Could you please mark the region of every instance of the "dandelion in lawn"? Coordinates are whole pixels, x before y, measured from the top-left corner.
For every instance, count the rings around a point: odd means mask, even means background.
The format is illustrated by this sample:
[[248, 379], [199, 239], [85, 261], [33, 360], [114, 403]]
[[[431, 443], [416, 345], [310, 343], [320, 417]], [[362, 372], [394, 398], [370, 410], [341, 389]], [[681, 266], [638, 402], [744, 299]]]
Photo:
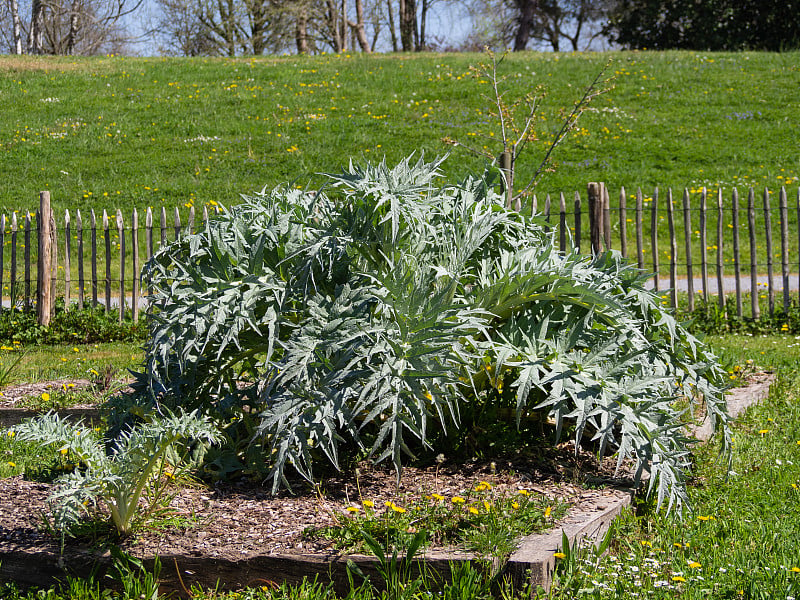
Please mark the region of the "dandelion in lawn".
[[524, 496], [528, 496], [529, 494], [528, 490], [523, 489], [519, 489], [517, 493]]
[[520, 507], [519, 503], [515, 501], [511, 505], [512, 508], [516, 510], [517, 509]]
[[552, 507], [548, 506], [547, 506], [545, 510], [544, 515], [545, 518], [549, 518], [551, 514], [552, 510]]
[[451, 498], [451, 502], [454, 504], [463, 504], [465, 503], [465, 499], [459, 496], [455, 496]]
[[445, 497], [437, 493], [433, 493], [430, 497], [438, 502], [444, 501]]
[[352, 513], [358, 513], [360, 510], [360, 508], [355, 506], [348, 506], [346, 509], [347, 512]]
[[770, 432], [766, 429], [762, 429], [758, 431], [758, 434], [763, 436], [764, 435]]
[[45, 392], [44, 391], [41, 395], [41, 399], [46, 402], [50, 400], [50, 396], [49, 393]]
[[714, 520], [714, 516], [712, 515], [699, 515], [698, 518], [698, 520], [705, 521]]
[[479, 510], [474, 506], [470, 506], [468, 510], [469, 510], [470, 514], [478, 515], [479, 514]]
[[688, 563], [688, 567], [693, 569], [700, 568], [702, 567], [701, 563], [700, 563], [696, 561], [691, 561]]
[[555, 552], [553, 556], [558, 559], [562, 559], [566, 558], [567, 555], [565, 553], [561, 552]]
[[6, 463], [9, 467], [14, 468], [16, 467], [16, 464], [13, 462], [10, 461]]
[[800, 574], [800, 567], [795, 566], [790, 569], [790, 572]]
[[374, 502], [369, 500], [365, 500], [363, 501], [362, 502], [362, 506], [364, 506], [366, 508], [373, 508], [374, 506]]
[[684, 577], [680, 576], [673, 576], [672, 579], [673, 582], [679, 582], [677, 583], [684, 582], [687, 580]]

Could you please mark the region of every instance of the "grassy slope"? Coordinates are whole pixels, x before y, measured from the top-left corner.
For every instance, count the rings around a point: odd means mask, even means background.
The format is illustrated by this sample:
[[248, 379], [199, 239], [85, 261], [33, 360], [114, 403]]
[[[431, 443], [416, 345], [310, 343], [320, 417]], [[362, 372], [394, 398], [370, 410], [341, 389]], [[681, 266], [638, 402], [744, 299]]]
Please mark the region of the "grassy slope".
[[[479, 55], [384, 55], [371, 57], [355, 55], [245, 59], [75, 58], [0, 58], [0, 93], [6, 116], [0, 124], [1, 166], [7, 178], [0, 195], [0, 209], [29, 209], [38, 203], [38, 190], [51, 189], [56, 208], [172, 207], [191, 203], [234, 202], [238, 194], [294, 179], [304, 184], [314, 172], [336, 170], [351, 157], [386, 157], [391, 163], [416, 150], [432, 155], [447, 151], [440, 138], [447, 136], [499, 150], [495, 140], [481, 137], [491, 131], [488, 104], [480, 95], [489, 89], [469, 77], [468, 66], [484, 59]], [[797, 183], [800, 172], [800, 148], [790, 118], [799, 110], [800, 54], [713, 54], [644, 52], [601, 54], [523, 54], [509, 56], [501, 68], [516, 93], [541, 82], [549, 89], [538, 130], [543, 138], [520, 167], [522, 178], [536, 167], [556, 123], [555, 108], [570, 105], [609, 58], [609, 74], [616, 74], [614, 89], [597, 100], [557, 155], [559, 169], [546, 177], [538, 191], [584, 189], [587, 181], [604, 180], [612, 186], [683, 186]], [[481, 168], [483, 161], [457, 149], [446, 167], [450, 175]]]

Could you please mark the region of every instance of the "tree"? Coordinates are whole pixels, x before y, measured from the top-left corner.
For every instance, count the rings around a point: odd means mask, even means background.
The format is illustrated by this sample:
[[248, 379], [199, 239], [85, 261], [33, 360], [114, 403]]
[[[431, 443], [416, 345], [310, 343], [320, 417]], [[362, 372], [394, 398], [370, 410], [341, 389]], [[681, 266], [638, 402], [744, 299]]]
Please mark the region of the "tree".
[[467, 0], [466, 5], [473, 22], [473, 34], [461, 45], [466, 49], [480, 50], [483, 46], [511, 48], [518, 52], [529, 48], [532, 42], [549, 45], [554, 51], [559, 51], [563, 42], [567, 42], [571, 50], [575, 51], [588, 48], [602, 32], [601, 24], [608, 12], [611, 0]]
[[737, 0], [617, 0], [605, 31], [611, 40], [628, 48], [716, 50], [741, 50], [746, 49], [776, 51], [800, 47], [800, 0], [761, 0], [757, 1]]
[[593, 31], [589, 31], [590, 26], [599, 23], [607, 14], [608, 5], [607, 1], [589, 0], [539, 0], [539, 9], [536, 13], [531, 33], [533, 39], [541, 40], [549, 44], [555, 52], [561, 50], [561, 40], [569, 42], [571, 51], [577, 51], [593, 42], [603, 32], [599, 26], [595, 27]]
[[14, 21], [14, 52], [21, 52], [23, 30], [27, 30], [27, 52], [31, 54], [52, 54], [61, 55], [80, 54], [117, 53], [124, 49], [131, 38], [121, 23], [124, 17], [132, 14], [141, 7], [143, 0], [32, 0], [30, 6], [30, 20], [25, 22], [20, 18], [18, 5], [11, 8], [11, 16]]

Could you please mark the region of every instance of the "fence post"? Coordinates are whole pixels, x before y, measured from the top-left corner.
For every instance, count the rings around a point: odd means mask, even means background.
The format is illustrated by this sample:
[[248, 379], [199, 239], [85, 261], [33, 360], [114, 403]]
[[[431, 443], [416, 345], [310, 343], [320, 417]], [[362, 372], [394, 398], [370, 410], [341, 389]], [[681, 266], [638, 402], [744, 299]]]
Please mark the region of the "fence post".
[[667, 215], [670, 241], [669, 264], [670, 290], [671, 305], [673, 309], [678, 309], [677, 282], [677, 274], [676, 270], [677, 262], [677, 245], [674, 215], [674, 203], [672, 189], [668, 187], [667, 194]]
[[757, 259], [756, 236], [755, 209], [754, 190], [751, 186], [748, 195], [747, 215], [748, 221], [749, 242], [750, 254], [750, 271], [751, 293], [751, 315], [754, 320], [760, 319], [760, 312], [757, 271], [758, 267]]
[[627, 241], [627, 208], [626, 201], [627, 201], [625, 189], [623, 185], [620, 189], [619, 204], [619, 217], [620, 239], [620, 249], [622, 256], [626, 258], [628, 257]]
[[48, 326], [50, 322], [52, 299], [52, 288], [50, 279], [51, 263], [51, 221], [52, 215], [50, 199], [50, 193], [43, 190], [40, 194], [40, 204], [38, 230], [37, 282], [37, 320], [39, 325]]
[[574, 197], [575, 226], [574, 246], [580, 253], [582, 228], [581, 201], [580, 193], [576, 190]]
[[683, 202], [684, 236], [687, 274], [688, 312], [693, 312], [695, 307], [694, 300], [694, 287], [691, 240], [692, 233], [691, 222], [691, 215], [690, 198], [688, 189], [684, 187]]
[[588, 206], [590, 234], [590, 246], [591, 252], [595, 255], [599, 254], [601, 250], [602, 227], [603, 221], [603, 204], [602, 183], [590, 182], [587, 187], [588, 195]]
[[610, 210], [610, 202], [609, 193], [604, 183], [601, 183], [601, 188], [603, 207], [603, 219], [602, 232], [605, 243], [606, 250], [612, 249]]
[[783, 306], [784, 312], [788, 312], [790, 303], [789, 276], [789, 257], [788, 240], [789, 236], [788, 221], [788, 201], [785, 187], [783, 185], [780, 191], [779, 204], [781, 228], [781, 265], [783, 296]]
[[659, 290], [659, 265], [658, 242], [658, 213], [657, 215], [658, 196], [659, 192], [658, 187], [656, 187], [652, 196], [651, 211], [651, 245], [652, 259], [654, 278], [654, 289], [657, 293]]

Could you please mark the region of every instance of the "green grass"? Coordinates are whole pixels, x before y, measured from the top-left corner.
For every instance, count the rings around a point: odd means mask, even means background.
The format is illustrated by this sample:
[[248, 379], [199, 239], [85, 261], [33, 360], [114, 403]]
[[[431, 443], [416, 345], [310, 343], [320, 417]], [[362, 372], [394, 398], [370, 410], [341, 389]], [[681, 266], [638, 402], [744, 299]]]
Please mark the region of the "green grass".
[[[123, 377], [127, 374], [127, 369], [139, 368], [143, 359], [143, 353], [139, 344], [123, 342], [110, 342], [89, 345], [61, 346], [35, 346], [27, 350], [23, 358], [7, 379], [6, 384], [15, 384], [39, 381], [78, 378], [90, 379], [96, 376], [91, 371], [102, 372], [109, 366]], [[0, 367], [16, 359], [16, 351], [0, 351]]]
[[[322, 183], [315, 173], [337, 171], [351, 158], [396, 162], [413, 152], [437, 155], [451, 150], [454, 157], [443, 166], [447, 177], [483, 169], [484, 159], [442, 143], [445, 136], [499, 153], [499, 132], [489, 111], [488, 86], [470, 77], [468, 67], [486, 59], [482, 54], [339, 55], [222, 59], [92, 57], [5, 57], [0, 60], [0, 92], [7, 102], [0, 130], [0, 151], [5, 172], [14, 173], [0, 192], [0, 211], [22, 218], [37, 207], [39, 190], [51, 190], [60, 228], [65, 208], [70, 210], [74, 240], [77, 208], [87, 228], [91, 208], [101, 224], [103, 210], [109, 211], [112, 294], [118, 289], [116, 209], [122, 209], [125, 227], [130, 227], [133, 206], [143, 227], [145, 208], [152, 208], [157, 229], [164, 208], [169, 239], [173, 237], [174, 209], [179, 207], [183, 226], [193, 205], [198, 223], [203, 209], [237, 202], [239, 195], [288, 182], [315, 187]], [[606, 181], [615, 200], [621, 186], [626, 185], [630, 207], [637, 185], [645, 195], [645, 266], [652, 269], [648, 210], [655, 186], [660, 188], [658, 227], [661, 273], [668, 274], [666, 187], [675, 191], [679, 273], [686, 273], [681, 206], [682, 188], [692, 191], [694, 233], [699, 231], [699, 189], [724, 187], [727, 208], [732, 186], [738, 186], [745, 207], [747, 186], [757, 186], [756, 206], [761, 207], [761, 187], [789, 186], [789, 206], [794, 206], [800, 175], [800, 150], [793, 136], [791, 117], [800, 107], [796, 91], [800, 53], [699, 53], [689, 52], [531, 53], [510, 54], [501, 65], [512, 99], [542, 83], [548, 89], [536, 127], [540, 139], [518, 165], [517, 183], [525, 182], [537, 168], [559, 124], [559, 108], [570, 107], [608, 60], [611, 89], [592, 104], [555, 155], [555, 172], [547, 173], [536, 190], [541, 210], [545, 194], [565, 192], [570, 211], [573, 191], [585, 192], [588, 181]], [[756, 210], [760, 270], [765, 272], [763, 210]], [[777, 195], [773, 193], [773, 261], [779, 270]], [[749, 268], [746, 212], [741, 212], [742, 268]], [[709, 219], [708, 259], [714, 262], [716, 215], [712, 209]], [[726, 271], [732, 273], [732, 244], [729, 236], [723, 245]], [[99, 236], [100, 279], [104, 278], [105, 243]], [[700, 262], [699, 234], [692, 233], [694, 263]], [[613, 213], [614, 247], [619, 248], [618, 214]], [[629, 244], [633, 247], [633, 210], [628, 210]], [[790, 235], [790, 256], [798, 254], [797, 234]], [[797, 232], [797, 210], [790, 210], [790, 232]], [[6, 247], [4, 268], [7, 287], [10, 252]], [[731, 235], [730, 210], [726, 210], [725, 236]], [[584, 213], [583, 234], [585, 241], [589, 223]], [[78, 279], [73, 257], [72, 280]]]
[[[392, 164], [413, 151], [440, 154], [447, 150], [440, 140], [446, 136], [500, 150], [487, 136], [492, 129], [488, 103], [481, 95], [489, 90], [469, 77], [468, 67], [485, 58], [478, 54], [375, 55], [346, 54], [305, 57], [220, 59], [4, 57], [0, 63], [0, 91], [7, 102], [0, 134], [4, 169], [12, 174], [1, 192], [0, 206], [8, 211], [34, 209], [40, 190], [50, 190], [57, 209], [90, 209], [183, 207], [235, 202], [239, 194], [295, 180], [304, 185], [315, 172], [337, 170], [351, 157], [386, 157]], [[509, 56], [502, 65], [513, 95], [541, 83], [549, 89], [537, 127], [542, 139], [520, 166], [519, 183], [532, 174], [558, 122], [557, 109], [572, 104], [609, 58], [612, 62], [608, 73], [615, 76], [613, 89], [593, 104], [557, 155], [558, 169], [543, 180], [538, 193], [584, 189], [588, 181], [606, 181], [612, 188], [641, 186], [647, 196], [655, 186], [666, 188], [796, 184], [800, 175], [800, 152], [794, 140], [790, 116], [800, 108], [796, 90], [800, 54], [657, 52], [627, 52], [603, 54], [520, 53]], [[455, 159], [445, 166], [448, 176], [482, 168], [482, 160], [455, 149]]]
[[800, 553], [796, 544], [800, 536], [800, 383], [797, 371], [800, 347], [793, 337], [724, 336], [710, 340], [720, 352], [743, 362], [749, 358], [779, 371], [779, 380], [768, 399], [738, 418], [734, 438], [733, 472], [729, 476], [714, 444], [698, 447], [694, 454], [696, 467], [690, 495], [695, 511], [683, 521], [654, 512], [650, 505], [640, 505], [636, 515], [629, 514], [615, 525], [611, 555], [602, 558], [583, 551], [560, 566], [559, 583], [549, 595], [553, 598], [603, 598], [636, 597], [663, 598], [796, 598], [800, 593]]

